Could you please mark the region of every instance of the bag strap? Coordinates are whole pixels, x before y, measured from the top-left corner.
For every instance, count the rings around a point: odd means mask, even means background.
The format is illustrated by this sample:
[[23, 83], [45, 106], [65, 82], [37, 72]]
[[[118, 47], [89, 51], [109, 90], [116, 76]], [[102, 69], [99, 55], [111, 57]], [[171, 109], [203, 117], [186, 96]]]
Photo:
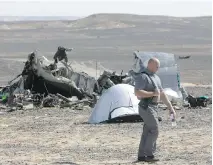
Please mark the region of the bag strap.
[[158, 88], [157, 87], [153, 80], [147, 72], [141, 72], [142, 74], [146, 74], [148, 76], [152, 83], [154, 87], [154, 88]]

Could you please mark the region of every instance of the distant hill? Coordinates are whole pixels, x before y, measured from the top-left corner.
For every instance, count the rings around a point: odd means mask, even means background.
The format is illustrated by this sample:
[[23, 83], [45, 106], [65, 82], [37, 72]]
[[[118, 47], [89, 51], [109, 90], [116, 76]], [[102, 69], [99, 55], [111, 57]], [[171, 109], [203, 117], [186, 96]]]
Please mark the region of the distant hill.
[[207, 31], [212, 31], [212, 16], [194, 17], [183, 17], [161, 16], [134, 15], [130, 14], [94, 14], [87, 17], [82, 18], [72, 17], [0, 17], [0, 29], [8, 30], [17, 29], [36, 29], [40, 28], [44, 29], [48, 28], [65, 28], [77, 30], [95, 30], [118, 29], [124, 29], [131, 28], [131, 32], [143, 33], [146, 32], [156, 32], [156, 31], [160, 32], [183, 31], [184, 28], [186, 32], [192, 29], [195, 31], [203, 33]]
[[164, 27], [169, 26], [182, 26], [195, 25], [206, 26], [211, 27], [212, 21], [212, 16], [194, 17], [182, 17], [162, 16], [152, 16], [142, 15], [122, 14], [94, 14], [87, 17], [80, 19], [79, 19], [72, 21], [72, 27], [78, 28], [91, 29], [109, 29], [118, 28], [139, 27], [143, 27], [143, 28], [155, 26], [159, 26], [163, 25]]

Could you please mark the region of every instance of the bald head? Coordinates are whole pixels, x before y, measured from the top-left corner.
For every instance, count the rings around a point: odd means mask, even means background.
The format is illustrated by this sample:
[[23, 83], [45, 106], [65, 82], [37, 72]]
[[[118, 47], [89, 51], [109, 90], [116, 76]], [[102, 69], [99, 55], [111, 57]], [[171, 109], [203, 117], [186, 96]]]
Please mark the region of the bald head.
[[159, 70], [160, 65], [160, 61], [156, 58], [152, 57], [154, 58], [151, 58], [148, 62], [148, 67], [147, 65], [148, 70], [154, 73], [157, 72], [158, 68]]

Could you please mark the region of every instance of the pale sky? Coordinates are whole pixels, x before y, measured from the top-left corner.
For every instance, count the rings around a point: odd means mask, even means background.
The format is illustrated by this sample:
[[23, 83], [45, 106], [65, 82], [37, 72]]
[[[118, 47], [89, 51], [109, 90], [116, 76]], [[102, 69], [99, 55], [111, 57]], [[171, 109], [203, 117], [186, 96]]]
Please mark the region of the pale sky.
[[32, 1], [28, 0], [28, 2], [23, 0], [11, 1], [12, 0], [2, 1], [0, 0], [0, 16], [80, 16], [78, 17], [87, 16], [96, 13], [124, 13], [144, 15], [158, 15], [181, 16], [201, 16], [212, 15], [212, 4], [211, 0], [184, 0], [186, 1], [180, 0], [136, 0], [127, 1], [117, 0], [100, 0], [96, 1], [88, 0], [84, 0], [56, 1], [47, 0], [39, 1]]

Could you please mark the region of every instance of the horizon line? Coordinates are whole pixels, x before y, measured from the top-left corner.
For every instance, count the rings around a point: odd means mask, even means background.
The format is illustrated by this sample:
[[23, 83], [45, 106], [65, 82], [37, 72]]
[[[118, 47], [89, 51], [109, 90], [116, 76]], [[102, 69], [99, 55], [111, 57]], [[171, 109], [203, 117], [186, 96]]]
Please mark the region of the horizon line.
[[156, 16], [171, 17], [212, 17], [212, 15], [202, 15], [186, 16], [179, 16], [171, 15], [167, 15], [161, 14], [163, 15], [149, 14], [142, 14], [126, 13], [95, 13], [87, 15], [83, 16], [69, 15], [31, 15], [27, 16], [23, 15], [0, 15], [0, 17], [74, 17], [81, 18], [79, 17], [83, 18], [95, 15], [129, 15], [144, 16]]

